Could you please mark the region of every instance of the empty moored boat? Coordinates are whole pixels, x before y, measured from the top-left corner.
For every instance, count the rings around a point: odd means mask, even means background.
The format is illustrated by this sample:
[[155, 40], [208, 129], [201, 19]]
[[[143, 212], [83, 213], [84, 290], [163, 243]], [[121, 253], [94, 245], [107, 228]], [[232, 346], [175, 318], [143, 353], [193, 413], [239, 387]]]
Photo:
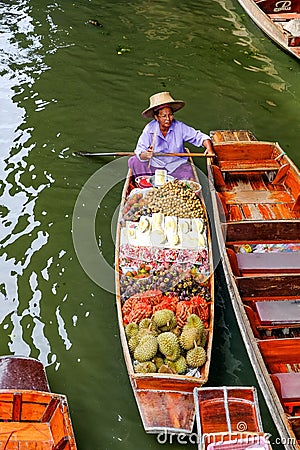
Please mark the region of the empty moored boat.
[[299, 170], [277, 143], [257, 141], [250, 131], [241, 131], [224, 130], [211, 132], [214, 143], [216, 156], [207, 166], [213, 205], [214, 216], [221, 257], [230, 296], [240, 329], [244, 341], [257, 378], [282, 442], [287, 449], [299, 450], [300, 430], [300, 177]]
[[6, 356], [0, 358], [0, 448], [8, 450], [64, 450], [77, 450], [66, 398], [64, 395], [51, 393], [43, 364], [35, 359], [26, 357]]
[[244, 450], [248, 449], [271, 450], [270, 446], [268, 436], [263, 429], [256, 389], [253, 387], [226, 387], [204, 388], [195, 388], [194, 392], [194, 396], [196, 408], [196, 418], [198, 437], [198, 450]]

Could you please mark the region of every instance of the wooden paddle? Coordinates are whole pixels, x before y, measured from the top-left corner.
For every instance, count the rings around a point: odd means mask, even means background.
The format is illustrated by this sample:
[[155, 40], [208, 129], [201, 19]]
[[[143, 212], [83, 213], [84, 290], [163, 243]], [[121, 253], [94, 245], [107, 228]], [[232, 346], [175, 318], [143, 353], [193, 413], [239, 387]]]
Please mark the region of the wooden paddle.
[[[79, 151], [72, 154], [79, 156], [93, 156], [91, 157], [98, 156], [109, 156], [113, 157], [118, 156], [133, 156], [136, 154], [133, 152], [105, 152], [101, 153], [95, 152], [96, 153], [88, 152], [83, 152]], [[212, 157], [215, 155], [206, 155], [203, 153], [164, 153], [158, 152], [154, 154], [156, 155], [154, 156], [168, 156], [189, 157]]]

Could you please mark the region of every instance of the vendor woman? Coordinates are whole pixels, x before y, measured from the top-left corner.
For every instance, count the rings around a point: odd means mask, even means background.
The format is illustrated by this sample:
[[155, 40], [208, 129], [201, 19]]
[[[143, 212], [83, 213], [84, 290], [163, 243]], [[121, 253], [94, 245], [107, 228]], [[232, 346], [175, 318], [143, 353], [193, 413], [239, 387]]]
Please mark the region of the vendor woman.
[[129, 159], [128, 163], [133, 172], [134, 176], [154, 174], [156, 169], [166, 169], [168, 174], [179, 179], [193, 179], [193, 173], [187, 157], [169, 156], [155, 156], [155, 153], [185, 153], [184, 143], [188, 142], [198, 147], [202, 146], [206, 149], [204, 154], [210, 156], [214, 156], [213, 144], [209, 136], [189, 126], [178, 120], [174, 119], [174, 113], [184, 107], [185, 103], [180, 100], [174, 100], [171, 96], [169, 92], [161, 92], [150, 96], [150, 106], [141, 113], [144, 118], [154, 118], [145, 127], [137, 143], [134, 156]]

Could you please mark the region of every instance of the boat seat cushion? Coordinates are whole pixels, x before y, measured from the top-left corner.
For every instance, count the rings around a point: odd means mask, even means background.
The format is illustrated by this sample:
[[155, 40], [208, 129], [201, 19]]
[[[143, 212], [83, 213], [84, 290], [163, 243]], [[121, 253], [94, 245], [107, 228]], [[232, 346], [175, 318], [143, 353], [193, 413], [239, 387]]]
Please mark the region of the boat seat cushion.
[[287, 372], [285, 373], [276, 373], [271, 376], [273, 380], [276, 388], [278, 391], [280, 388], [280, 392], [278, 392], [281, 398], [285, 408], [288, 412], [292, 414], [294, 407], [300, 407], [300, 372]]

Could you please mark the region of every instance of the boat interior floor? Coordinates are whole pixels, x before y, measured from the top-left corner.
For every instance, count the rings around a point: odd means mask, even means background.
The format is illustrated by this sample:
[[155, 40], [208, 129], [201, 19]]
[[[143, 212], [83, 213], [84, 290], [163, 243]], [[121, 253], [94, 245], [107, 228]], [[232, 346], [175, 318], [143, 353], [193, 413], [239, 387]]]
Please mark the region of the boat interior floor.
[[254, 220], [269, 220], [296, 219], [300, 218], [300, 212], [295, 208], [296, 200], [293, 196], [283, 184], [274, 184], [270, 173], [248, 173], [225, 174], [224, 186], [220, 189], [219, 196], [222, 202], [227, 221]]

